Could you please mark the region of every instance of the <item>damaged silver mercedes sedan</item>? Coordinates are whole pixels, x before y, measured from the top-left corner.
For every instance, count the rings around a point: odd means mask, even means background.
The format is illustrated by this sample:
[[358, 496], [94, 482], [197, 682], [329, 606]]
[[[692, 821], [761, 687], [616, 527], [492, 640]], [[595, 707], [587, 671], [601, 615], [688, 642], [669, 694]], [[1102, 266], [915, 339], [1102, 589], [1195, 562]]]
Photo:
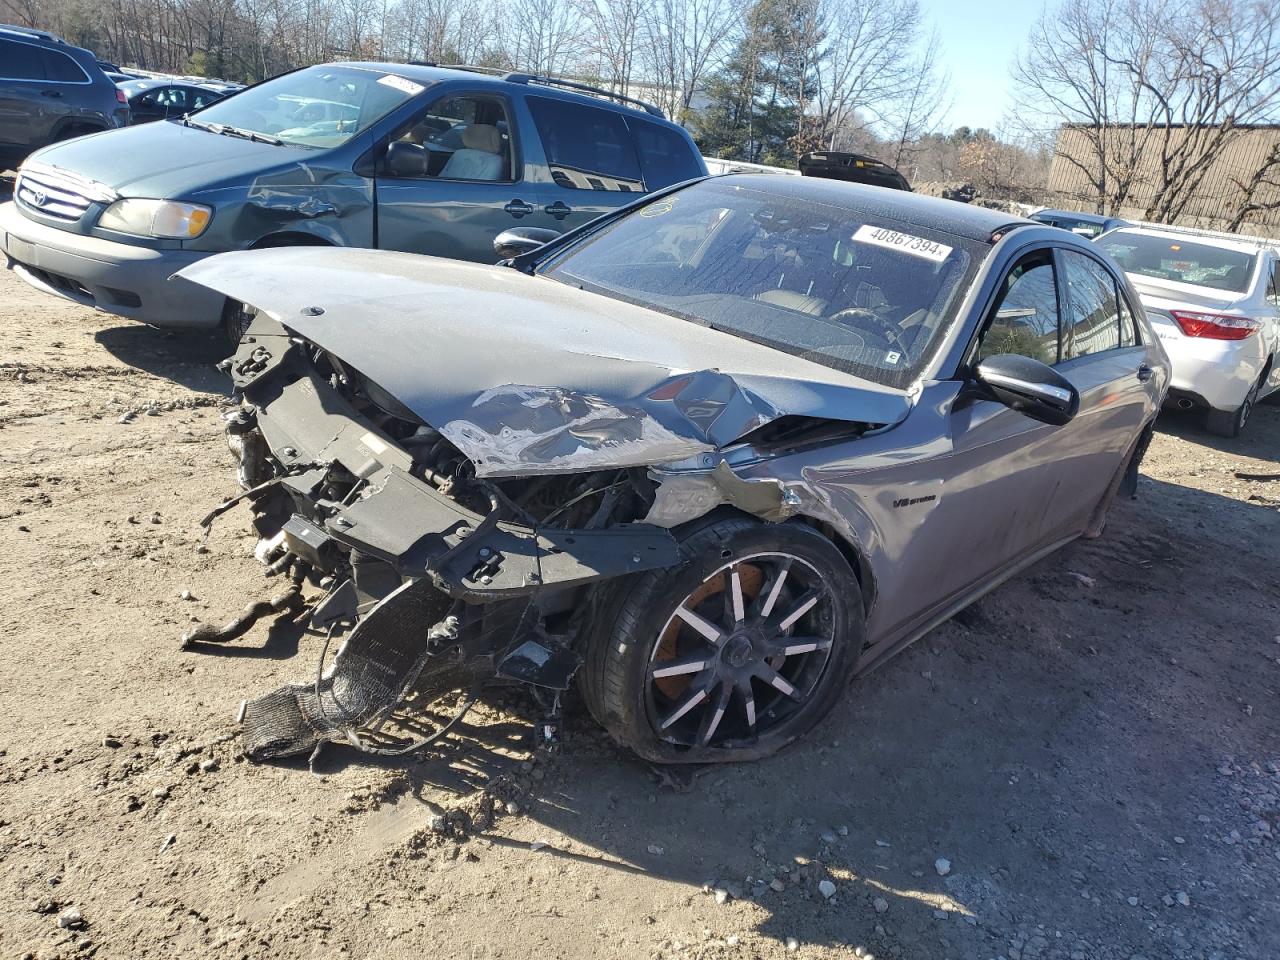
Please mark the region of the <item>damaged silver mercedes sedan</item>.
[[246, 750], [258, 757], [298, 752], [335, 739], [378, 750], [378, 728], [413, 692], [467, 689], [496, 676], [529, 682], [547, 708], [546, 734], [554, 735], [560, 693], [575, 677], [589, 710], [617, 741], [654, 762], [698, 762], [761, 757], [796, 739], [832, 708], [853, 674], [867, 671], [1007, 577], [1076, 537], [1100, 533], [1112, 498], [1135, 490], [1138, 465], [1168, 384], [1168, 362], [1123, 273], [1094, 246], [1072, 234], [987, 210], [890, 190], [798, 178], [743, 175], [699, 180], [648, 198], [495, 267], [382, 251], [303, 248], [220, 254], [181, 274], [257, 312], [228, 369], [244, 402], [226, 424], [266, 561], [300, 588], [308, 580], [329, 588], [310, 620], [343, 642], [332, 665], [244, 707]]

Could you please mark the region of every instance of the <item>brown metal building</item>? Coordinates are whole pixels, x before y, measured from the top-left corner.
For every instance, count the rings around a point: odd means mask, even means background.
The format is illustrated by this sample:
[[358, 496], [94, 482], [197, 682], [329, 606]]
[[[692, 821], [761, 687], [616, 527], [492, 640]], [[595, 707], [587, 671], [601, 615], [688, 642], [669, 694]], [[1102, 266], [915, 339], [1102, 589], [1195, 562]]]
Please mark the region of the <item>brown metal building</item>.
[[[1210, 163], [1209, 170], [1176, 222], [1182, 225], [1224, 230], [1231, 223], [1245, 198], [1241, 185], [1250, 183], [1280, 147], [1280, 125], [1253, 125], [1239, 128]], [[1119, 125], [1107, 128], [1104, 143], [1116, 175], [1129, 177], [1129, 195], [1119, 211], [1105, 211], [1129, 219], [1145, 219], [1158, 180], [1161, 146], [1166, 137], [1177, 138], [1191, 135], [1187, 128], [1138, 128]], [[1093, 129], [1066, 125], [1059, 131], [1048, 184], [1050, 205], [1090, 212], [1097, 210], [1098, 200], [1096, 142]], [[1266, 208], [1249, 213], [1237, 232], [1280, 237], [1280, 165], [1275, 166], [1255, 191], [1251, 201]], [[1074, 160], [1088, 168], [1083, 170]]]

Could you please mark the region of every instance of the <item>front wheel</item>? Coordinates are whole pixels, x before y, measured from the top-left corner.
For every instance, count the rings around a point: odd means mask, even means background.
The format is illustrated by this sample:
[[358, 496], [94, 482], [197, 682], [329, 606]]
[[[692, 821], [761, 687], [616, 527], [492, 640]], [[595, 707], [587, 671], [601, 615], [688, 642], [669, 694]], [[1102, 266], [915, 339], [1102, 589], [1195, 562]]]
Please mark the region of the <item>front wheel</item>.
[[688, 536], [681, 545], [684, 562], [678, 567], [640, 574], [624, 582], [592, 627], [580, 680], [588, 707], [615, 740], [649, 760], [660, 762], [703, 762], [753, 759], [771, 754], [811, 729], [834, 705], [846, 685], [863, 645], [864, 627], [860, 587], [843, 554], [824, 536], [800, 523], [769, 525], [741, 518], [718, 520]]

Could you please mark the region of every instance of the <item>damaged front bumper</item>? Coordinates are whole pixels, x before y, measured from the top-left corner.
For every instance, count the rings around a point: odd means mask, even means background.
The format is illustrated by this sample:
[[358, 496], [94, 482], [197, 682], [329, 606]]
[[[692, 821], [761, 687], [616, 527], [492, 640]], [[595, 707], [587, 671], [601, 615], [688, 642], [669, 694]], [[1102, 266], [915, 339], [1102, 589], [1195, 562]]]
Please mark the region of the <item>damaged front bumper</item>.
[[[291, 685], [246, 704], [242, 717], [246, 750], [254, 759], [303, 752], [337, 739], [371, 749], [366, 731], [378, 727], [413, 686], [467, 685], [499, 675], [555, 692], [566, 689], [580, 661], [569, 635], [550, 630], [546, 613], [555, 610], [562, 625], [573, 616], [583, 585], [679, 562], [678, 544], [668, 529], [636, 521], [593, 530], [535, 523], [488, 481], [476, 481], [490, 508], [482, 513], [448, 494], [453, 481], [433, 474], [317, 370], [308, 353], [311, 347], [268, 318], [259, 318], [229, 366], [244, 404], [227, 418], [227, 442], [238, 457], [242, 493], [209, 516], [209, 520], [239, 500], [249, 500], [260, 539], [258, 554], [274, 573], [290, 573], [297, 592], [308, 578], [329, 591], [311, 615], [312, 626], [329, 633], [350, 631], [331, 669], [319, 668], [314, 682]], [[257, 616], [297, 608], [279, 599], [259, 602], [225, 629], [188, 635], [188, 642], [223, 641], [244, 632]]]

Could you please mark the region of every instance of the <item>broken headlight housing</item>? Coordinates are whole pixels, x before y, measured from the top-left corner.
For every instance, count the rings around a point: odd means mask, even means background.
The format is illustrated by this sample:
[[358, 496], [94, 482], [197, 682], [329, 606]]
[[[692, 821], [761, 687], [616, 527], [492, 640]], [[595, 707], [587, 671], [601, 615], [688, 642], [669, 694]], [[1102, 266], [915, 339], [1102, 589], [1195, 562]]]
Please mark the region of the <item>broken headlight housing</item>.
[[192, 239], [201, 235], [207, 227], [212, 217], [212, 208], [198, 204], [156, 199], [126, 198], [113, 203], [103, 212], [97, 224], [100, 228], [138, 236], [166, 239]]

